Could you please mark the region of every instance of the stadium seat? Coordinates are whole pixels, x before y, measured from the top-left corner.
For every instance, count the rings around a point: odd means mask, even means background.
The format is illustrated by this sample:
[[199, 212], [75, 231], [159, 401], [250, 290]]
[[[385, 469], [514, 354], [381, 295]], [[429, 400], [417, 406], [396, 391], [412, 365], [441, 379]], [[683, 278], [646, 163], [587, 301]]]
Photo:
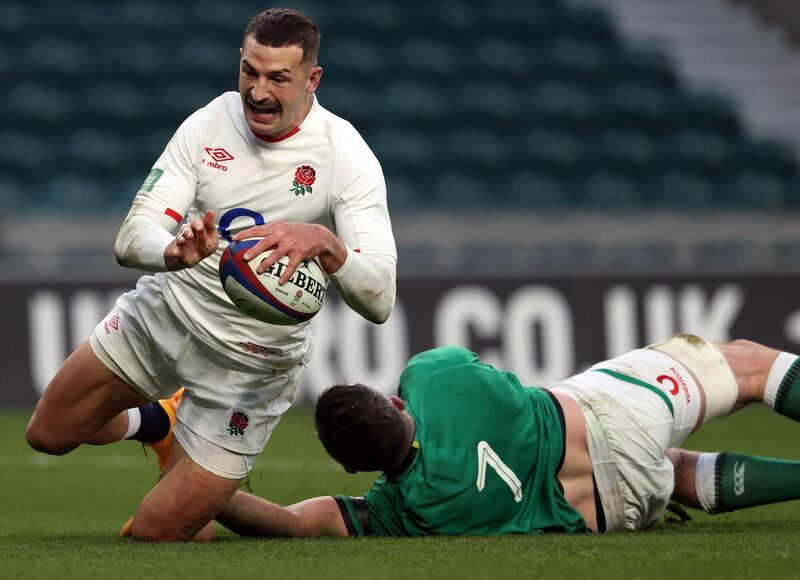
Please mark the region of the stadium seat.
[[446, 82], [448, 78], [452, 78], [461, 74], [463, 66], [460, 53], [456, 45], [441, 38], [412, 36], [398, 43], [392, 52], [391, 62], [400, 70], [414, 70], [414, 76], [426, 76], [438, 81]]
[[472, 171], [468, 172], [461, 168], [448, 167], [438, 173], [431, 176], [432, 192], [430, 199], [435, 207], [448, 212], [456, 211], [467, 214], [481, 212], [487, 208], [496, 207], [498, 197], [502, 198], [504, 193], [498, 186], [498, 182], [492, 176]]
[[43, 207], [57, 210], [61, 212], [78, 212], [85, 211], [90, 208], [95, 209], [107, 208], [109, 204], [109, 181], [86, 173], [69, 171], [62, 173], [51, 173], [42, 181], [37, 196], [37, 207]]
[[370, 142], [376, 155], [390, 167], [396, 167], [401, 170], [423, 170], [438, 163], [440, 158], [440, 148], [430, 140], [423, 129], [418, 128], [391, 126], [391, 127], [380, 128], [371, 135]]
[[29, 202], [25, 185], [28, 180], [21, 179], [19, 175], [12, 172], [6, 172], [2, 166], [0, 166], [0, 206], [6, 212], [18, 211], [24, 209]]
[[648, 194], [647, 203], [648, 207], [663, 209], [673, 212], [687, 212], [712, 208], [717, 198], [717, 181], [702, 172], [679, 167], [666, 167], [652, 173], [645, 187]]
[[385, 108], [384, 114], [394, 122], [404, 119], [419, 122], [438, 122], [448, 116], [450, 109], [449, 89], [438, 83], [415, 80], [408, 78], [400, 78], [387, 85], [380, 95]]
[[514, 159], [523, 164], [536, 164], [556, 171], [567, 172], [573, 170], [582, 160], [584, 156], [584, 146], [579, 133], [564, 129], [546, 127], [535, 127], [521, 134], [515, 142], [514, 147]]
[[509, 175], [505, 182], [505, 208], [512, 210], [516, 208], [533, 212], [570, 210], [575, 208], [576, 201], [571, 189], [567, 185], [563, 176], [557, 173], [550, 172], [542, 168], [537, 171], [531, 166], [515, 166], [509, 169]]
[[[722, 192], [724, 196], [724, 200], [731, 208], [750, 208], [758, 210], [776, 212], [790, 206], [789, 199], [791, 192], [791, 183], [779, 175], [762, 169], [744, 167], [732, 170], [723, 182]], [[798, 195], [795, 190], [794, 195]]]
[[[542, 58], [534, 45], [535, 39], [514, 38], [504, 34], [490, 35], [484, 36], [468, 47], [468, 56], [470, 67], [475, 73], [478, 81], [482, 81], [485, 76], [488, 82], [507, 76], [516, 83], [520, 81], [527, 81], [536, 69], [539, 62]], [[519, 91], [515, 85], [514, 90]]]
[[337, 36], [326, 42], [325, 49], [320, 55], [320, 63], [325, 71], [321, 87], [323, 91], [329, 82], [337, 82], [344, 86], [339, 77], [343, 75], [350, 77], [354, 76], [374, 82], [387, 76], [388, 71], [386, 49], [385, 45], [369, 35], [362, 34], [350, 36]]
[[719, 175], [727, 163], [735, 142], [726, 134], [714, 130], [687, 128], [683, 127], [667, 133], [662, 140], [659, 149], [659, 157], [661, 164], [694, 169], [715, 175]]
[[567, 81], [551, 78], [535, 81], [527, 88], [527, 106], [523, 119], [532, 125], [548, 124], [570, 128], [579, 128], [583, 130], [592, 127], [598, 119], [597, 99], [588, 87], [575, 80]]
[[528, 104], [511, 83], [484, 80], [483, 78], [464, 82], [459, 91], [450, 98], [454, 109], [450, 112], [450, 117], [460, 125], [467, 126], [481, 125], [492, 126], [495, 133], [500, 134], [506, 130], [518, 130], [521, 115], [525, 115]]
[[650, 169], [655, 160], [656, 150], [655, 140], [649, 132], [635, 128], [631, 129], [611, 127], [601, 129], [586, 138], [585, 153], [583, 160], [583, 166], [591, 169], [604, 168], [613, 169], [628, 172], [631, 176], [641, 177]]
[[629, 211], [643, 206], [644, 196], [641, 191], [640, 185], [635, 178], [622, 171], [606, 170], [593, 170], [576, 176], [575, 187], [584, 209], [598, 211]]

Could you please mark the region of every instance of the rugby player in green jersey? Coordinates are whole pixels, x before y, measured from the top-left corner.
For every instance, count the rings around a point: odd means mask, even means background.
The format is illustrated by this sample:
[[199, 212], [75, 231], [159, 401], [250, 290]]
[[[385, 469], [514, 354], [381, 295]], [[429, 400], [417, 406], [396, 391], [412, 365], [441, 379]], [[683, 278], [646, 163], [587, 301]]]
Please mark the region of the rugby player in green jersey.
[[399, 380], [398, 397], [388, 397], [362, 385], [338, 385], [321, 394], [314, 414], [318, 435], [326, 450], [348, 471], [383, 471], [363, 497], [326, 496], [308, 499], [285, 509], [245, 492], [237, 492], [216, 519], [240, 535], [294, 537], [365, 535], [408, 536], [435, 534], [484, 535], [519, 533], [637, 530], [649, 527], [660, 518], [670, 500], [713, 513], [800, 498], [800, 463], [729, 453], [698, 453], [678, 449], [684, 439], [706, 422], [758, 401], [795, 420], [800, 420], [800, 357], [742, 339], [719, 345], [691, 335], [679, 335], [670, 340], [611, 359], [545, 389], [522, 386], [516, 376], [482, 363], [474, 353], [459, 347], [438, 348], [413, 356]]

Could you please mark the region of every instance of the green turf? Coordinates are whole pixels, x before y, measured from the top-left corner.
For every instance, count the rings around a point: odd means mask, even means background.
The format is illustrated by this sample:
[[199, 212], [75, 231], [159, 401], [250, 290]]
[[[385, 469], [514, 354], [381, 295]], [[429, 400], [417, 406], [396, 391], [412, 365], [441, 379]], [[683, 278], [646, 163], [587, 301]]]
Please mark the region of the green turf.
[[[25, 446], [23, 434], [27, 413], [0, 411], [0, 578], [163, 578], [182, 577], [249, 578], [459, 578], [648, 578], [800, 578], [800, 501], [712, 517], [692, 511], [692, 521], [682, 525], [662, 525], [646, 533], [597, 536], [560, 536], [481, 538], [359, 539], [315, 540], [242, 540], [222, 530], [212, 545], [139, 545], [118, 539], [115, 533], [155, 480], [155, 464], [148, 465], [138, 444], [126, 442], [102, 448], [83, 448], [63, 458], [39, 456]], [[333, 493], [359, 494], [370, 484], [370, 475], [348, 476], [327, 459], [314, 438], [309, 409], [293, 409], [280, 424], [252, 476], [254, 492], [284, 504], [314, 495]], [[693, 448], [728, 450], [800, 459], [800, 426], [756, 407], [705, 428], [689, 442]]]

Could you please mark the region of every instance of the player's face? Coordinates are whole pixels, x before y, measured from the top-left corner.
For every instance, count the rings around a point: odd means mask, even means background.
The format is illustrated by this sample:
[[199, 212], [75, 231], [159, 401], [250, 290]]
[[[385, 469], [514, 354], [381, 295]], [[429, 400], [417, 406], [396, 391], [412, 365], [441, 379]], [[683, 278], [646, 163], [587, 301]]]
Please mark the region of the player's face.
[[269, 47], [258, 43], [253, 36], [248, 36], [240, 52], [239, 90], [242, 100], [245, 118], [251, 129], [258, 134], [271, 137], [280, 137], [290, 132], [301, 124], [310, 109], [312, 101], [311, 97], [317, 88], [322, 73], [322, 69], [309, 63], [302, 63], [303, 51], [299, 46]]

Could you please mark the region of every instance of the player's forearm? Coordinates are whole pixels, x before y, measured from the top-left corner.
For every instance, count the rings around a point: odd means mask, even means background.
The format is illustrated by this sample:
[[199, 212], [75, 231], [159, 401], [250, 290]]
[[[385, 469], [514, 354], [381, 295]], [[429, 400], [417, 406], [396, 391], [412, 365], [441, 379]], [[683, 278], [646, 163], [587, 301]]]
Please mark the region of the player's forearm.
[[239, 535], [255, 537], [302, 537], [347, 536], [345, 527], [337, 508], [332, 507], [333, 499], [329, 497], [313, 498], [285, 508], [261, 498], [241, 491], [237, 491], [220, 514], [216, 518], [219, 523]]
[[342, 266], [331, 276], [331, 280], [348, 306], [369, 321], [380, 324], [386, 321], [391, 313], [394, 306], [396, 293], [396, 281], [395, 262], [393, 257], [360, 254], [347, 247], [347, 257]]
[[117, 261], [122, 266], [154, 272], [159, 272], [168, 270], [165, 260], [164, 253], [167, 247], [175, 238], [161, 225], [148, 216], [132, 211], [122, 224], [115, 243], [115, 253]]

